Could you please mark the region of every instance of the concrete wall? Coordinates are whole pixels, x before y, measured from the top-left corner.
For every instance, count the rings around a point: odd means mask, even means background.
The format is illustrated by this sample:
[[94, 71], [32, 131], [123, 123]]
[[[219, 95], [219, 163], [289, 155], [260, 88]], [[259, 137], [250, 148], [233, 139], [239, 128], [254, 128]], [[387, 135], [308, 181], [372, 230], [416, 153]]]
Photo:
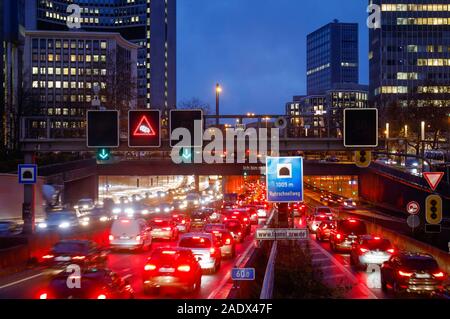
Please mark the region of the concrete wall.
[[[0, 174], [0, 220], [22, 220], [23, 189], [23, 185], [19, 184], [17, 175], [11, 174]], [[36, 219], [45, 217], [45, 203], [42, 196], [42, 187], [45, 183], [45, 178], [39, 177], [36, 185], [35, 198]]]

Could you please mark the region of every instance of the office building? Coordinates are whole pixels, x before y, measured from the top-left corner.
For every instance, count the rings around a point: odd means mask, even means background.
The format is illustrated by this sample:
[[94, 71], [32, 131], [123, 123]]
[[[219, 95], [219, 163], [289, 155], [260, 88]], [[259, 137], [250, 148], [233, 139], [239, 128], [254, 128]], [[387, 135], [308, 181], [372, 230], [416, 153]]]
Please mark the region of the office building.
[[357, 84], [359, 80], [358, 49], [358, 25], [355, 23], [344, 23], [334, 20], [333, 22], [326, 25], [311, 33], [307, 37], [307, 94], [312, 95], [323, 94], [328, 90], [332, 88], [334, 84], [353, 83]]
[[36, 29], [41, 30], [51, 30], [68, 31], [67, 23], [68, 19], [67, 7], [71, 4], [77, 4], [81, 7], [80, 18], [80, 30], [98, 32], [118, 32], [127, 40], [139, 45], [138, 56], [138, 108], [154, 108], [166, 110], [176, 107], [176, 0], [86, 0], [82, 1], [64, 0], [41, 1], [37, 0], [37, 17]]
[[52, 138], [79, 138], [85, 136], [85, 122], [86, 110], [104, 107], [108, 109], [117, 109], [125, 113], [130, 109], [136, 109], [137, 83], [137, 51], [139, 46], [123, 39], [119, 33], [91, 32], [48, 31], [26, 31], [24, 51], [24, 85], [23, 90], [26, 98], [23, 102], [23, 112], [24, 116], [33, 115], [35, 118], [27, 122], [25, 133], [34, 138], [48, 135]]
[[370, 76], [369, 95], [370, 105], [380, 108], [394, 104], [404, 107], [412, 106], [435, 107], [439, 108], [450, 107], [450, 5], [449, 1], [425, 0], [415, 1], [393, 0], [374, 0], [369, 2], [380, 6], [382, 14], [381, 28], [370, 30], [369, 54]]

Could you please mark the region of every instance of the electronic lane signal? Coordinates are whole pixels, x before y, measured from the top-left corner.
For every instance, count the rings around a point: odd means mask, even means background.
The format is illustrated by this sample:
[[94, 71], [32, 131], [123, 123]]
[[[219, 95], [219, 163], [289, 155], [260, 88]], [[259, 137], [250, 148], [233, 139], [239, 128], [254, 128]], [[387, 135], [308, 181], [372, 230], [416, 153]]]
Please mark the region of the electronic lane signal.
[[129, 119], [128, 136], [128, 143], [129, 147], [137, 147], [146, 148], [159, 147], [161, 146], [160, 125], [160, 121], [161, 115], [160, 110], [130, 110], [128, 114]]
[[364, 150], [360, 150], [355, 152], [355, 163], [358, 167], [362, 168], [366, 168], [370, 166], [372, 158], [372, 153], [369, 151]]

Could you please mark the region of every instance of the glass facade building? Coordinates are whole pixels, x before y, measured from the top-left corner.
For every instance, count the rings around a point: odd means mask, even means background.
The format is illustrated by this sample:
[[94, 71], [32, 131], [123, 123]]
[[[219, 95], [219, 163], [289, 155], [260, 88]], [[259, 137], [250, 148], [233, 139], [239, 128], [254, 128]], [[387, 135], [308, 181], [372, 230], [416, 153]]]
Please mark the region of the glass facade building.
[[80, 18], [81, 31], [106, 32], [118, 32], [127, 40], [139, 45], [138, 56], [138, 108], [154, 108], [166, 110], [176, 107], [176, 0], [80, 0], [76, 1], [70, 0], [37, 0], [37, 20], [36, 29], [41, 30], [68, 30], [67, 23], [68, 16], [67, 7], [71, 4], [76, 4], [81, 7]]
[[369, 54], [370, 76], [369, 96], [371, 105], [379, 108], [394, 103], [405, 108], [409, 105], [428, 107], [450, 107], [450, 5], [449, 1], [429, 0], [373, 0], [369, 2], [381, 6], [381, 28], [375, 29], [370, 29], [370, 50]]
[[310, 95], [322, 94], [332, 88], [333, 84], [344, 83], [358, 83], [359, 79], [358, 50], [358, 25], [355, 23], [340, 23], [336, 20], [307, 35], [307, 94]]

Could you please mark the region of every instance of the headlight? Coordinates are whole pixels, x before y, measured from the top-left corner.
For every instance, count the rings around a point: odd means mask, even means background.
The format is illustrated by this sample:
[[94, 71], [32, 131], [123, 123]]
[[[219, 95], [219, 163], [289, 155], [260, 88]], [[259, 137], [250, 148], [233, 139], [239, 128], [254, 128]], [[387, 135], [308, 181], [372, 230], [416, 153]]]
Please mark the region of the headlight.
[[354, 202], [351, 203], [353, 204], [351, 205], [356, 206], [356, 203]]
[[83, 209], [88, 209], [89, 206], [87, 205], [83, 205]]
[[89, 221], [82, 221], [81, 224], [83, 226], [88, 226], [89, 225]]
[[126, 208], [128, 209], [125, 209], [125, 213], [128, 214], [134, 214], [134, 209], [130, 208]]
[[166, 213], [170, 211], [170, 208], [166, 207], [165, 209], [164, 207], [164, 212], [166, 212]]
[[155, 211], [159, 213], [161, 210], [160, 208], [156, 208]]
[[89, 222], [90, 220], [90, 218], [88, 217], [84, 217], [83, 220], [83, 222]]
[[75, 204], [74, 209], [78, 209], [79, 207], [80, 206], [76, 205]]
[[104, 222], [108, 221], [108, 217], [104, 216], [102, 216], [102, 218], [101, 216], [99, 220], [102, 222]]
[[145, 215], [149, 214], [149, 211], [146, 209], [142, 211], [142, 214]]
[[59, 227], [59, 228], [66, 229], [70, 227], [70, 226], [69, 222], [64, 222], [60, 224]]
[[114, 213], [112, 214], [118, 214], [122, 211], [121, 210], [120, 208], [114, 208], [112, 212]]
[[47, 224], [45, 223], [39, 223], [38, 226], [38, 228], [43, 229], [47, 228]]
[[197, 201], [196, 199], [194, 202], [195, 205], [198, 205], [199, 203], [198, 199]]

